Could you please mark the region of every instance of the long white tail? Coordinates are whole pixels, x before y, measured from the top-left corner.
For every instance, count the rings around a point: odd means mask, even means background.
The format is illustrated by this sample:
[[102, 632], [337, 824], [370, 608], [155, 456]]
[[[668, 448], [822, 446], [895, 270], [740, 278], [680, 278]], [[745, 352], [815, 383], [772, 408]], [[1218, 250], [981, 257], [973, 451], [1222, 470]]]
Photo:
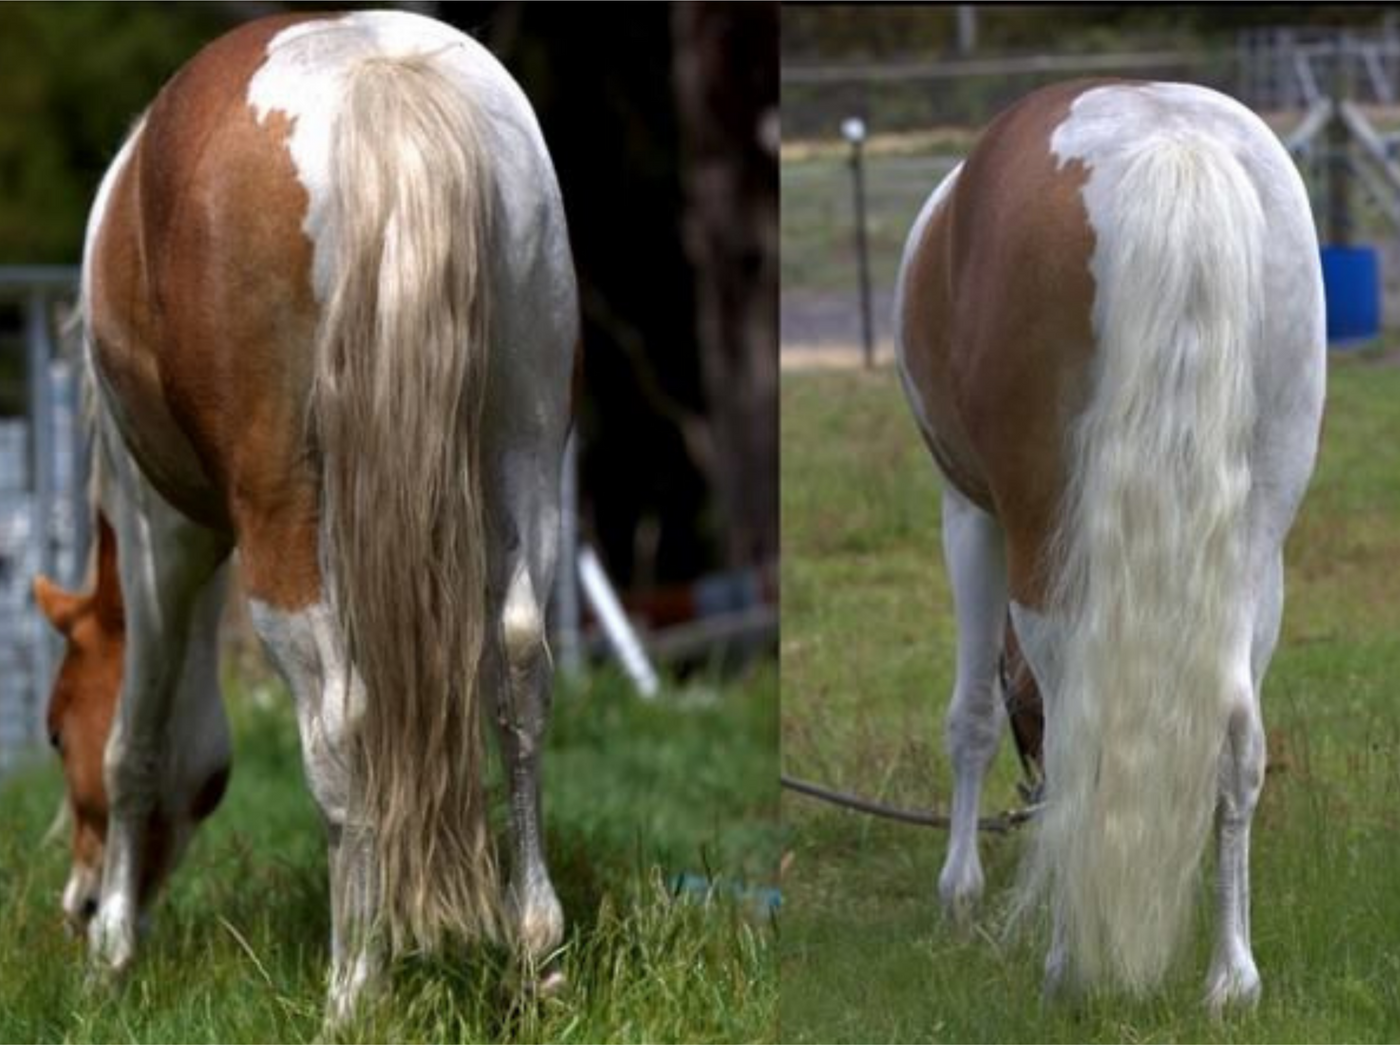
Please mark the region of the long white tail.
[[1070, 435], [1068, 487], [1053, 548], [1052, 616], [1061, 624], [1061, 680], [1052, 709], [1045, 757], [1051, 800], [1037, 834], [1030, 865], [1030, 892], [1049, 891], [1070, 978], [1084, 987], [1107, 981], [1141, 992], [1162, 978], [1188, 923], [1200, 858], [1211, 827], [1229, 700], [1250, 684], [1242, 592], [1255, 399], [1251, 360], [1261, 320], [1263, 216], [1257, 193], [1229, 148], [1197, 132], [1150, 135], [1122, 163], [1119, 180], [1096, 198], [1112, 198], [1108, 215], [1095, 214], [1096, 350], [1090, 400]]
[[375, 889], [385, 927], [395, 944], [432, 945], [444, 931], [471, 936], [496, 932], [498, 884], [482, 786], [478, 673], [485, 641], [485, 551], [479, 438], [489, 350], [488, 277], [493, 183], [476, 110], [458, 87], [426, 57], [367, 58], [349, 72], [333, 135], [331, 221], [337, 234], [334, 283], [319, 333], [311, 416], [323, 461], [323, 529], [334, 603], [366, 695], [352, 750], [351, 826], [372, 835], [377, 866]]

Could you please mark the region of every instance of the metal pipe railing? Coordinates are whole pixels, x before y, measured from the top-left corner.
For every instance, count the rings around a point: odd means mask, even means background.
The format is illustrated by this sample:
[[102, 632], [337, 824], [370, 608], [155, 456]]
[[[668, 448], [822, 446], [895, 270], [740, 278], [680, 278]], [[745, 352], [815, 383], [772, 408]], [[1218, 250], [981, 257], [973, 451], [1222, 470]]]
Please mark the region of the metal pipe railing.
[[[28, 539], [30, 547], [27, 560], [34, 568], [71, 586], [79, 585], [85, 559], [87, 509], [82, 461], [76, 456], [67, 477], [69, 489], [61, 489], [58, 464], [60, 411], [55, 388], [56, 382], [72, 397], [78, 384], [55, 370], [64, 363], [53, 327], [53, 306], [64, 298], [77, 301], [80, 276], [78, 268], [69, 266], [0, 266], [0, 298], [21, 304], [27, 406], [26, 410], [29, 504]], [[23, 743], [33, 743], [42, 737], [46, 696], [57, 654], [56, 639], [34, 611], [21, 624], [19, 634], [0, 637], [16, 643], [30, 669], [22, 698]], [[74, 428], [66, 445], [74, 449], [81, 445], [80, 409], [72, 402], [65, 418]], [[66, 551], [66, 569], [60, 571], [60, 551]], [[60, 518], [68, 524], [67, 532], [58, 532]], [[15, 580], [28, 586], [27, 576]]]

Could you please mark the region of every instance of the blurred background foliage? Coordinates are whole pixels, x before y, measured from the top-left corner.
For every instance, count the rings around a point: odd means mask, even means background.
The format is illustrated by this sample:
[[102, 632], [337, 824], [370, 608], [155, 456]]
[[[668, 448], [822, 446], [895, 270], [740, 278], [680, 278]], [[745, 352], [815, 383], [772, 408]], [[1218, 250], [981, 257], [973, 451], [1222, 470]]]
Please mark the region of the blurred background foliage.
[[146, 107], [160, 86], [197, 48], [234, 24], [229, 13], [217, 5], [136, 2], [57, 4], [22, 2], [0, 5], [0, 209], [0, 264], [78, 263], [87, 209], [103, 172], [135, 117]]

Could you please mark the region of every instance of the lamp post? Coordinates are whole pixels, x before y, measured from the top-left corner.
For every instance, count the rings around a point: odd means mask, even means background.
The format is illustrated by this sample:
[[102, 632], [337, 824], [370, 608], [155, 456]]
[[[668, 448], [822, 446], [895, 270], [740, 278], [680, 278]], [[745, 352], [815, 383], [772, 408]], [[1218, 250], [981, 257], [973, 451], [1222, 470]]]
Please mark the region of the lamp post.
[[873, 365], [873, 337], [870, 281], [867, 244], [863, 154], [863, 146], [866, 136], [866, 124], [858, 117], [851, 117], [844, 120], [841, 128], [843, 137], [851, 144], [850, 164], [852, 169], [856, 234], [856, 247], [859, 281], [864, 362], [867, 369]]

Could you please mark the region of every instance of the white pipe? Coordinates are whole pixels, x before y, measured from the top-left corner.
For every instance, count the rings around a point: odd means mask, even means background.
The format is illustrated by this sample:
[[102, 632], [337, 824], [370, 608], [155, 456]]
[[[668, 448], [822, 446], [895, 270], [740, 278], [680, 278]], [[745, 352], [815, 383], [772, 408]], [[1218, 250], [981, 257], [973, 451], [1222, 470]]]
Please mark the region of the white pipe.
[[556, 611], [556, 645], [561, 669], [567, 674], [579, 674], [583, 665], [581, 642], [578, 579], [579, 533], [578, 520], [577, 431], [568, 437], [562, 463], [561, 499], [560, 552], [555, 585]]
[[642, 697], [649, 699], [655, 698], [659, 691], [659, 681], [655, 671], [648, 659], [637, 634], [627, 617], [596, 555], [588, 544], [580, 542], [578, 546], [578, 568], [583, 590], [622, 666]]

